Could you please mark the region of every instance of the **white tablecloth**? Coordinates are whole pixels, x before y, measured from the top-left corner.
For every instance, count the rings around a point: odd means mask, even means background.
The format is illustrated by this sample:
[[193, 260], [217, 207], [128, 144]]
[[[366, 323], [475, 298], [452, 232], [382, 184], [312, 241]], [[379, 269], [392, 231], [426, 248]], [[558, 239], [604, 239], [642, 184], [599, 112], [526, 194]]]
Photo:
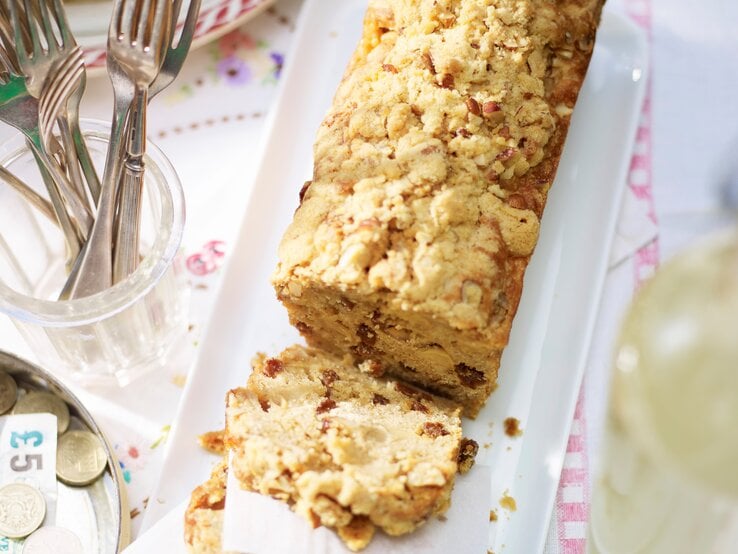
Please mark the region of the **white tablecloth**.
[[[706, 231], [727, 223], [727, 218], [719, 215], [714, 183], [720, 166], [725, 164], [728, 145], [738, 132], [738, 103], [735, 98], [738, 81], [738, 36], [738, 4], [727, 0], [703, 0], [698, 6], [688, 0], [609, 0], [607, 9], [628, 13], [650, 36], [652, 47], [652, 80], [637, 139], [612, 267], [609, 273], [569, 447], [545, 552], [550, 553], [583, 553], [591, 474], [596, 463], [602, 419], [606, 402], [611, 351], [619, 320], [637, 286], [653, 272], [659, 261]], [[188, 216], [184, 242], [193, 289], [190, 332], [167, 371], [151, 374], [122, 391], [85, 391], [80, 393], [112, 439], [128, 484], [135, 535], [152, 488], [158, 475], [164, 443], [220, 281], [220, 270], [235, 237], [253, 179], [264, 118], [270, 108], [284, 58], [291, 41], [301, 0], [279, 0], [274, 7], [225, 37], [192, 53], [178, 81], [151, 104], [149, 133], [175, 165], [185, 188]], [[110, 84], [105, 77], [90, 78], [82, 116], [109, 120], [111, 105]], [[34, 359], [13, 328], [6, 320], [0, 320], [0, 348]]]

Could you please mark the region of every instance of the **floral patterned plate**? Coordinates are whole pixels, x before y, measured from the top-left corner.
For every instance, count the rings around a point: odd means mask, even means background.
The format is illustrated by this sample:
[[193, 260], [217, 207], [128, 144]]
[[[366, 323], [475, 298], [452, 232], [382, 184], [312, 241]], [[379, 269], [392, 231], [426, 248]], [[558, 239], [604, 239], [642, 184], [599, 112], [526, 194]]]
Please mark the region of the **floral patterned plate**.
[[[97, 73], [105, 68], [105, 48], [112, 1], [107, 0], [68, 3], [66, 7], [69, 20], [78, 42], [84, 49], [88, 72]], [[275, 0], [202, 0], [201, 7], [192, 47], [196, 48], [226, 33], [259, 13]], [[180, 20], [184, 18], [183, 12]], [[188, 3], [184, 3], [185, 9]]]

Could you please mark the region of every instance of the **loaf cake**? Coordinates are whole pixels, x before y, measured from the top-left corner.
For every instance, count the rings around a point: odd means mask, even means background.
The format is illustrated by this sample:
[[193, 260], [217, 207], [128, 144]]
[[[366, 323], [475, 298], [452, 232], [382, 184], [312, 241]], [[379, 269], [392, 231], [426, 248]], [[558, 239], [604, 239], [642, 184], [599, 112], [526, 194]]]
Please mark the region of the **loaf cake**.
[[300, 205], [281, 243], [273, 283], [292, 320], [309, 344], [340, 356], [350, 352], [357, 361], [370, 361], [377, 369], [459, 402], [468, 416], [476, 415], [495, 386], [500, 360], [520, 298], [524, 273], [538, 238], [540, 218], [557, 168], [572, 112], [590, 59], [603, 0], [370, 0], [360, 43], [351, 60], [315, 142], [313, 178], [300, 190]]
[[424, 523], [431, 516], [445, 512], [450, 502], [450, 494], [459, 465], [467, 465], [476, 444], [462, 438], [459, 410], [449, 402], [397, 381], [372, 375], [369, 362], [360, 368], [320, 351], [294, 345], [274, 358], [258, 356], [246, 387], [230, 391], [227, 397], [225, 445], [232, 453], [230, 469], [244, 488], [285, 501], [314, 526], [323, 525], [334, 529], [351, 550], [358, 550], [368, 545], [377, 527], [391, 535], [408, 533]]
[[195, 554], [223, 554], [221, 544], [225, 502], [227, 475], [227, 458], [225, 458], [215, 466], [209, 479], [192, 492], [189, 504], [185, 513], [185, 541], [189, 551]]

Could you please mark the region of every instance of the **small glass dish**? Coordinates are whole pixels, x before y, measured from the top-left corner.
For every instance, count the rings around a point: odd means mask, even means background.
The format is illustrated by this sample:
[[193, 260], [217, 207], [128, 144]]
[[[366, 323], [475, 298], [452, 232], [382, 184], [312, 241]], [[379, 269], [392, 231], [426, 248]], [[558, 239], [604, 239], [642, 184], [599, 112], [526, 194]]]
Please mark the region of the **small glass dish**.
[[[84, 385], [125, 385], [142, 374], [166, 364], [168, 352], [175, 341], [185, 334], [189, 299], [189, 288], [181, 258], [180, 246], [185, 218], [184, 199], [180, 181], [170, 162], [158, 147], [149, 142], [147, 147], [141, 228], [141, 262], [136, 271], [120, 283], [89, 297], [64, 301], [57, 300], [66, 278], [65, 247], [61, 231], [15, 191], [0, 180], [0, 312], [8, 315], [42, 364], [53, 372], [61, 373]], [[19, 135], [0, 146], [0, 163], [42, 194], [46, 195], [34, 158], [23, 137]], [[81, 123], [92, 157], [101, 176], [109, 133], [109, 126], [101, 122], [85, 120]]]

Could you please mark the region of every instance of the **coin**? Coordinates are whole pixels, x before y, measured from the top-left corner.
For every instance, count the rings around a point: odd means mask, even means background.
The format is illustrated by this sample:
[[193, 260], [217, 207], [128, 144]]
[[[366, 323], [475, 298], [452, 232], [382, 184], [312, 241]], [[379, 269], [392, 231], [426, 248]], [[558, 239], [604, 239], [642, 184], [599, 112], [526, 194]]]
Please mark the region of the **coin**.
[[13, 410], [13, 414], [42, 413], [50, 413], [57, 416], [57, 423], [58, 435], [63, 433], [68, 429], [70, 416], [68, 407], [64, 401], [59, 397], [47, 392], [32, 391], [19, 398]]
[[23, 483], [11, 483], [0, 488], [0, 535], [11, 538], [23, 538], [37, 529], [43, 521], [46, 511], [46, 505], [43, 495], [33, 486]]
[[96, 480], [105, 470], [107, 463], [107, 457], [101, 441], [92, 432], [81, 430], [70, 430], [59, 438], [57, 449], [57, 462], [56, 466], [57, 476], [64, 483], [74, 486], [84, 486]]
[[0, 414], [4, 414], [8, 411], [15, 405], [17, 396], [17, 385], [14, 379], [9, 374], [4, 371], [0, 370]]
[[81, 541], [77, 535], [71, 531], [65, 528], [52, 526], [44, 526], [32, 533], [24, 542], [22, 552], [24, 554], [83, 554], [84, 550]]

